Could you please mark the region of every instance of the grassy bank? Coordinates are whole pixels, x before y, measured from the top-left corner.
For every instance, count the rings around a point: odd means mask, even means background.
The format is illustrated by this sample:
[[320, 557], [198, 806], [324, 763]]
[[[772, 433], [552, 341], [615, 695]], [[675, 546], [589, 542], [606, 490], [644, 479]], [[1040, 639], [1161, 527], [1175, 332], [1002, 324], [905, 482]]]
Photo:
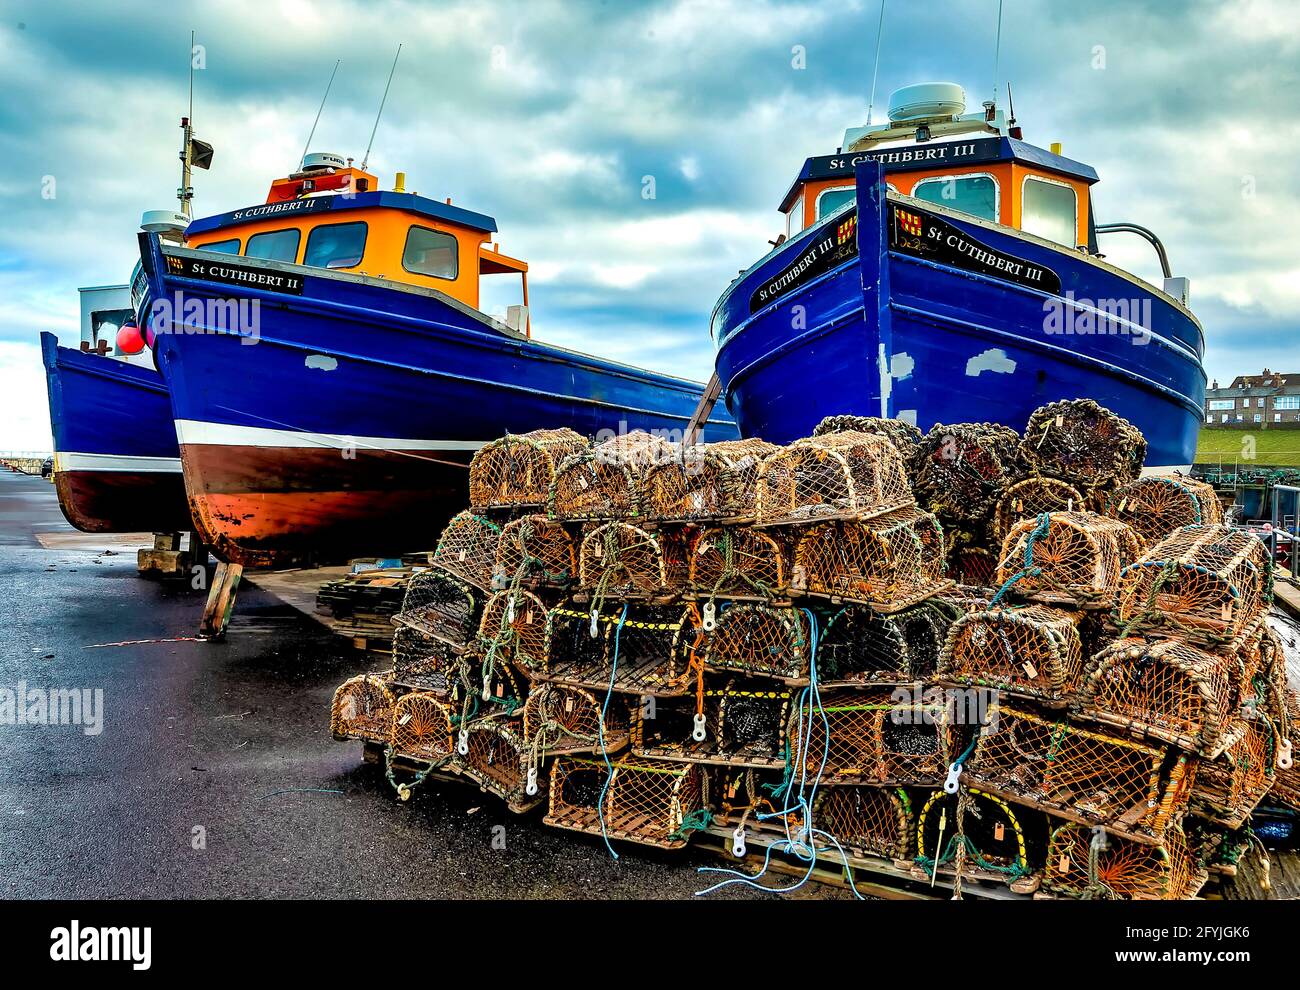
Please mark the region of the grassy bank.
[[1300, 430], [1266, 430], [1250, 431], [1204, 428], [1199, 433], [1196, 463], [1224, 463], [1230, 465], [1235, 461], [1244, 465], [1300, 467]]

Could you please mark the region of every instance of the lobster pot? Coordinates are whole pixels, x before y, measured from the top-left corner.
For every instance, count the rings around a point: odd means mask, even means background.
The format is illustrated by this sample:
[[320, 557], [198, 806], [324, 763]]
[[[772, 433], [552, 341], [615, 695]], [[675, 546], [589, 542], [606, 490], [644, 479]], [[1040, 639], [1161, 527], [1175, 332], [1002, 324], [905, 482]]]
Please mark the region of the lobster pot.
[[1209, 757], [1217, 755], [1226, 743], [1225, 733], [1236, 706], [1236, 661], [1232, 657], [1212, 654], [1177, 639], [1148, 640], [1128, 638], [1112, 642], [1088, 662], [1082, 689], [1083, 712], [1089, 719], [1129, 730], [1137, 730], [1152, 738], [1162, 740]]
[[883, 612], [898, 611], [916, 603], [953, 584], [945, 575], [945, 549], [943, 535], [935, 515], [910, 507], [866, 522], [840, 521], [810, 527], [801, 533], [796, 547], [790, 588], [807, 594], [868, 604]]
[[1295, 731], [1294, 727], [1300, 724], [1300, 700], [1292, 689], [1286, 687], [1284, 697], [1284, 720], [1280, 720], [1279, 731], [1285, 728], [1279, 748], [1278, 763], [1270, 796], [1278, 803], [1294, 811], [1300, 811], [1300, 767], [1295, 764], [1292, 748], [1292, 737]]
[[1075, 822], [1067, 822], [1056, 828], [1051, 835], [1044, 886], [1054, 893], [1066, 896], [1138, 900], [1177, 900], [1193, 898], [1209, 877], [1192, 854], [1182, 828], [1177, 823], [1167, 827], [1160, 845], [1136, 842], [1108, 834], [1105, 838], [1105, 846], [1097, 851], [1095, 866], [1090, 864], [1090, 848], [1094, 834], [1091, 827]]
[[1153, 475], [1136, 479], [1111, 493], [1106, 502], [1106, 514], [1128, 524], [1133, 530], [1143, 548], [1151, 547], [1179, 529], [1191, 525], [1216, 525], [1223, 522], [1222, 506], [1213, 488], [1209, 485], [1183, 475], [1162, 476]]
[[947, 575], [959, 584], [968, 587], [988, 587], [994, 583], [999, 558], [986, 547], [964, 542], [957, 542], [949, 549]]
[[887, 439], [874, 435], [849, 431], [798, 440], [764, 459], [758, 481], [757, 522], [762, 525], [814, 522], [826, 518], [866, 519], [915, 503], [899, 451]]
[[773, 598], [785, 587], [787, 580], [787, 547], [769, 532], [745, 527], [725, 526], [705, 529], [700, 533], [689, 556], [688, 585], [696, 595], [708, 597], [745, 598]]
[[801, 609], [753, 603], [736, 603], [722, 607], [717, 616], [716, 625], [703, 647], [703, 665], [710, 670], [734, 670], [805, 683], [809, 675], [810, 629], [807, 617]]
[[694, 446], [686, 449], [680, 456], [651, 465], [645, 472], [642, 484], [642, 507], [647, 518], [659, 521], [698, 522], [753, 519], [757, 505], [757, 483], [762, 460], [779, 450], [777, 446], [758, 439], [742, 439]]
[[1078, 689], [1083, 666], [1078, 614], [1036, 604], [1021, 608], [988, 610], [964, 616], [953, 623], [943, 648], [938, 673], [939, 679], [948, 683], [982, 686], [1051, 701], [1063, 700]]
[[1255, 536], [1220, 525], [1187, 526], [1162, 540], [1122, 572], [1115, 619], [1127, 632], [1152, 633], [1170, 629], [1178, 630], [1183, 638], [1214, 648], [1246, 636], [1267, 610], [1272, 598], [1272, 563], [1266, 545]]
[[932, 701], [892, 701], [888, 695], [839, 690], [823, 694], [820, 707], [805, 702], [794, 711], [789, 728], [789, 744], [796, 771], [816, 775], [826, 757], [820, 778], [823, 783], [858, 783], [934, 785], [944, 780], [951, 748], [947, 714], [943, 705]]
[[432, 558], [434, 564], [483, 591], [493, 590], [498, 543], [501, 535], [501, 526], [486, 517], [467, 510], [455, 515], [443, 530]]
[[680, 451], [667, 440], [643, 431], [634, 431], [608, 439], [585, 451], [567, 457], [558, 468], [548, 496], [548, 514], [553, 518], [569, 521], [582, 521], [638, 517], [641, 513], [641, 489], [644, 475], [652, 466], [680, 459]]
[[525, 743], [511, 723], [483, 722], [470, 725], [465, 729], [467, 753], [457, 753], [456, 768], [461, 774], [477, 783], [481, 790], [501, 798], [512, 812], [521, 814], [545, 800], [545, 783], [538, 766], [534, 794], [527, 794], [528, 773], [532, 766]]
[[573, 538], [564, 526], [541, 515], [528, 515], [507, 523], [502, 529], [497, 548], [496, 571], [508, 582], [560, 588], [567, 588], [577, 575], [576, 554]]
[[1203, 761], [1199, 769], [1192, 794], [1193, 806], [1198, 813], [1216, 823], [1232, 828], [1240, 828], [1273, 785], [1276, 773], [1277, 740], [1275, 727], [1265, 718], [1242, 719], [1237, 718], [1229, 731], [1229, 740], [1223, 753], [1217, 759]]
[[1079, 606], [1110, 606], [1113, 602], [1122, 570], [1139, 555], [1136, 538], [1126, 524], [1091, 512], [1053, 512], [1037, 518], [1024, 520], [1014, 525], [1003, 541], [997, 579], [1000, 586], [1012, 581], [1011, 591], [1018, 596], [1049, 602]]
[[883, 683], [931, 680], [936, 672], [941, 651], [953, 619], [947, 611], [927, 601], [904, 611], [884, 616], [863, 605], [845, 605], [830, 616], [819, 637], [817, 656], [819, 679], [821, 685]]
[[456, 647], [466, 646], [478, 631], [486, 595], [481, 590], [438, 567], [415, 574], [408, 583], [402, 610], [393, 618], [396, 624]]
[[409, 626], [402, 626], [395, 630], [392, 645], [393, 668], [392, 677], [393, 683], [410, 688], [438, 691], [446, 691], [458, 668], [459, 659], [454, 648], [445, 642], [426, 635], [417, 629]]
[[615, 701], [602, 714], [603, 702], [586, 689], [550, 683], [533, 685], [523, 709], [523, 739], [530, 752], [541, 757], [559, 754], [620, 750], [627, 743], [629, 736], [626, 704]]
[[666, 848], [684, 848], [690, 835], [680, 832], [686, 818], [702, 808], [702, 771], [696, 764], [659, 762], [629, 755], [614, 762], [611, 773], [602, 759], [562, 756], [555, 759], [551, 771], [548, 810], [543, 821], [556, 827], [623, 840]]
[[[768, 769], [785, 767], [785, 736], [791, 703], [790, 689], [757, 681], [709, 686], [697, 694], [680, 698], [644, 699], [633, 719], [633, 751], [641, 756]], [[697, 712], [703, 717], [704, 740], [693, 739]]]
[[367, 674], [351, 678], [337, 688], [331, 706], [331, 732], [336, 740], [359, 739], [368, 742], [385, 742], [389, 739], [395, 698], [389, 686], [378, 676]]
[[1068, 819], [1103, 825], [1108, 829], [1141, 841], [1158, 842], [1171, 822], [1186, 806], [1192, 777], [1187, 758], [1134, 740], [1115, 738], [1068, 724], [1064, 719], [1050, 720], [1029, 712], [1001, 706], [980, 739], [964, 774], [974, 786]]
[[469, 486], [470, 504], [476, 510], [545, 506], [559, 466], [568, 457], [585, 451], [589, 445], [584, 437], [567, 428], [537, 430], [518, 435], [510, 434], [487, 443], [474, 454], [469, 468]]
[[688, 669], [698, 643], [703, 636], [697, 612], [693, 607], [608, 604], [596, 611], [595, 632], [592, 636], [592, 607], [568, 603], [552, 609], [547, 618], [545, 648], [541, 663], [530, 668], [537, 678], [606, 692], [612, 684], [617, 691], [651, 695], [680, 695], [688, 691]]
[[[861, 856], [875, 856], [898, 860], [910, 858], [912, 847], [912, 820], [911, 803], [905, 791], [900, 788], [845, 785], [821, 788], [814, 801], [812, 819], [814, 829], [829, 834], [843, 850]], [[814, 834], [813, 841], [820, 847], [834, 847], [826, 837]]]
[[999, 546], [1015, 526], [1022, 521], [1036, 519], [1043, 513], [1071, 512], [1085, 508], [1084, 496], [1078, 489], [1066, 482], [1055, 478], [1034, 476], [1012, 483], [997, 501], [993, 513], [993, 535]]
[[530, 669], [537, 665], [545, 654], [548, 608], [536, 594], [522, 590], [498, 592], [489, 599], [484, 609], [479, 631], [481, 652], [493, 662], [511, 662]]
[[685, 534], [663, 530], [651, 533], [628, 523], [613, 522], [592, 528], [582, 540], [579, 561], [580, 586], [583, 590], [600, 592], [610, 597], [626, 598], [650, 598], [661, 597], [683, 587], [687, 572]]
[[1051, 403], [1034, 410], [1019, 445], [1019, 457], [1035, 472], [1060, 478], [1088, 489], [1128, 482], [1138, 476], [1145, 460], [1147, 444], [1142, 434], [1133, 424], [1090, 399], [1073, 399]]
[[435, 694], [424, 691], [414, 691], [400, 697], [393, 708], [388, 743], [393, 755], [426, 763], [440, 763], [451, 760], [455, 745], [455, 734], [453, 728], [453, 709]]
[[1013, 430], [1001, 425], [982, 423], [946, 425], [936, 424], [923, 439], [917, 455], [916, 493], [922, 504], [951, 518], [966, 521], [984, 521], [1009, 485], [1017, 469], [1016, 454], [1019, 437]]
[[734, 831], [737, 826], [760, 832], [784, 836], [789, 816], [783, 815], [782, 801], [772, 801], [771, 793], [779, 789], [785, 779], [782, 770], [774, 769], [763, 771], [754, 768], [718, 765], [708, 768], [704, 786], [705, 799], [712, 812], [711, 825]]
[[842, 414], [825, 417], [814, 429], [812, 436], [817, 437], [832, 433], [857, 432], [880, 436], [890, 441], [898, 452], [910, 477], [924, 435], [917, 427], [903, 420]]
[[[1035, 822], [1033, 810], [1014, 807], [998, 796], [967, 787], [961, 795], [949, 795], [942, 788], [928, 794], [916, 818], [916, 875], [928, 879], [936, 873], [953, 874], [956, 870], [959, 847], [965, 848], [962, 876], [1001, 881], [1018, 886], [1041, 868], [1045, 850], [1041, 815]], [[959, 815], [959, 802], [963, 797], [966, 805]]]

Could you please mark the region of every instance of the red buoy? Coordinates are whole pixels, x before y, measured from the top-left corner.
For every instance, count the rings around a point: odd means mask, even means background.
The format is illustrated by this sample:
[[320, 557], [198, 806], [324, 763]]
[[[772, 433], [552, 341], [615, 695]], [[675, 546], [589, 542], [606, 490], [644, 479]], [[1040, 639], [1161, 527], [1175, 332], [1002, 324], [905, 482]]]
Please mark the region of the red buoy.
[[116, 348], [119, 353], [130, 355], [138, 354], [145, 349], [145, 339], [136, 323], [128, 322], [119, 329], [116, 338]]

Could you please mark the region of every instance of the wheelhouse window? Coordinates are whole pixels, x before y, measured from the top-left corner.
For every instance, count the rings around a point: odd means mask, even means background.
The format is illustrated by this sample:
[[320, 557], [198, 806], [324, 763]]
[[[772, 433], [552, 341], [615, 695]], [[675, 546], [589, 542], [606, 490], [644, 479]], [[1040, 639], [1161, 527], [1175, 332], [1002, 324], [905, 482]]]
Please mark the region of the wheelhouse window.
[[856, 198], [856, 189], [852, 186], [828, 188], [818, 195], [817, 204], [817, 218], [819, 219], [839, 209]]
[[301, 232], [294, 228], [265, 232], [250, 236], [244, 257], [292, 263], [296, 261]]
[[197, 246], [196, 250], [208, 252], [236, 255], [240, 254], [241, 241], [237, 238]]
[[1025, 176], [1022, 197], [1022, 230], [1072, 248], [1077, 245], [1077, 196], [1074, 188], [1068, 185], [1033, 176]]
[[402, 258], [403, 268], [409, 272], [447, 279], [455, 279], [458, 274], [458, 243], [455, 237], [449, 234], [420, 226], [412, 226], [409, 230]]
[[303, 261], [303, 265], [332, 269], [354, 268], [362, 262], [367, 235], [367, 225], [363, 222], [317, 226], [309, 235]]
[[787, 236], [792, 237], [803, 229], [803, 194], [801, 190], [787, 214]]
[[999, 190], [996, 179], [987, 173], [957, 176], [941, 176], [922, 180], [913, 187], [912, 196], [933, 203], [944, 206], [987, 220], [998, 222]]

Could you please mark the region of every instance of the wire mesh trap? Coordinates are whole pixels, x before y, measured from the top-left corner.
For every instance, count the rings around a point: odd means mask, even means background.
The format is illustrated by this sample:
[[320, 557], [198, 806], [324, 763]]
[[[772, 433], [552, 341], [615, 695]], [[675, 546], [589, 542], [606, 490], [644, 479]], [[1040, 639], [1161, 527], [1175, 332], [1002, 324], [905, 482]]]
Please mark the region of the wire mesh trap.
[[507, 662], [531, 669], [537, 666], [545, 655], [548, 607], [535, 593], [519, 589], [495, 593], [485, 605], [480, 625], [480, 651], [487, 662]]
[[868, 519], [915, 503], [902, 459], [891, 442], [881, 436], [850, 431], [797, 440], [764, 460], [759, 474], [756, 518], [759, 525], [807, 523], [830, 518]]
[[901, 612], [883, 615], [863, 605], [847, 605], [831, 613], [819, 638], [817, 653], [819, 683], [825, 687], [854, 684], [915, 682], [931, 680], [936, 673], [942, 648], [953, 619], [952, 613], [928, 601]]
[[820, 705], [806, 697], [796, 706], [789, 725], [789, 744], [796, 773], [804, 769], [810, 776], [820, 774], [821, 783], [844, 783], [930, 786], [944, 781], [952, 749], [948, 708], [943, 702], [922, 698], [894, 701], [888, 693], [840, 689], [822, 694]]
[[470, 642], [478, 631], [486, 594], [479, 589], [439, 567], [434, 567], [413, 576], [408, 584], [401, 612], [394, 616], [394, 623], [456, 647], [463, 647]]
[[1074, 486], [1059, 479], [1041, 476], [1033, 476], [1013, 482], [998, 499], [993, 510], [993, 537], [999, 547], [1017, 523], [1027, 520], [1036, 520], [1042, 513], [1071, 512], [1085, 508], [1085, 496]]
[[[910, 799], [904, 789], [858, 785], [842, 785], [819, 789], [812, 808], [812, 821], [815, 829], [828, 833], [848, 852], [861, 856], [873, 856], [896, 860], [910, 859], [913, 844], [912, 811]], [[826, 840], [814, 835], [814, 843], [823, 848], [831, 844]]]
[[[523, 813], [545, 800], [545, 788], [538, 778], [542, 768], [530, 762], [530, 751], [512, 723], [484, 721], [465, 726], [464, 746], [458, 741], [456, 769], [464, 776], [476, 782], [482, 790], [500, 797], [513, 813]], [[530, 769], [538, 772], [530, 776]]]
[[938, 670], [938, 679], [945, 683], [982, 686], [1050, 701], [1065, 700], [1078, 689], [1083, 666], [1083, 652], [1077, 614], [1039, 604], [1018, 608], [996, 608], [963, 616], [953, 623], [944, 644]]
[[1122, 571], [1115, 615], [1123, 636], [1133, 631], [1147, 635], [1176, 629], [1187, 640], [1215, 648], [1245, 636], [1262, 617], [1272, 600], [1272, 562], [1266, 545], [1253, 535], [1220, 524], [1185, 527], [1162, 540]]
[[332, 701], [330, 722], [332, 735], [337, 740], [357, 739], [368, 742], [386, 742], [389, 737], [395, 698], [389, 686], [378, 676], [366, 674], [350, 678], [337, 688]]
[[1169, 535], [1186, 526], [1219, 524], [1223, 522], [1222, 506], [1213, 487], [1184, 475], [1152, 475], [1136, 479], [1111, 493], [1106, 502], [1106, 514], [1131, 525], [1143, 548], [1151, 547]]
[[1149, 640], [1128, 638], [1114, 641], [1088, 661], [1081, 694], [1082, 711], [1089, 719], [1127, 730], [1137, 730], [1151, 738], [1168, 742], [1208, 757], [1216, 756], [1227, 742], [1225, 734], [1236, 707], [1236, 661], [1233, 657], [1212, 654], [1177, 639]]
[[501, 580], [513, 585], [522, 584], [537, 587], [567, 588], [577, 577], [576, 552], [573, 537], [563, 525], [537, 513], [516, 519], [503, 526], [498, 544], [495, 570]]
[[532, 765], [538, 765], [549, 755], [621, 751], [629, 741], [628, 699], [624, 697], [611, 698], [607, 711], [603, 700], [587, 689], [553, 683], [538, 683], [532, 687], [523, 710], [523, 739], [528, 748]]
[[681, 531], [661, 530], [651, 533], [629, 523], [611, 522], [590, 529], [582, 540], [579, 558], [580, 587], [602, 601], [605, 597], [630, 598], [659, 598], [681, 590], [685, 584], [687, 572], [687, 537]]
[[923, 436], [922, 432], [912, 424], [896, 419], [843, 414], [825, 417], [813, 430], [813, 437], [819, 437], [830, 433], [847, 432], [857, 432], [881, 436], [890, 441], [898, 451], [910, 478], [912, 474]]
[[1176, 823], [1166, 829], [1161, 845], [1154, 845], [1096, 832], [1089, 826], [1067, 821], [1052, 832], [1048, 852], [1044, 887], [1059, 895], [1082, 898], [1148, 900], [1176, 900], [1193, 898], [1209, 877], [1190, 852], [1183, 829]]
[[1020, 437], [1013, 430], [1001, 425], [982, 423], [966, 423], [947, 426], [936, 424], [922, 440], [916, 463], [916, 493], [922, 504], [951, 518], [967, 521], [980, 521], [987, 518], [997, 500], [1011, 482], [1017, 470], [1016, 452]]
[[535, 430], [524, 434], [510, 434], [487, 443], [474, 454], [469, 468], [469, 485], [470, 505], [477, 510], [545, 506], [559, 466], [568, 457], [588, 450], [588, 440], [568, 428]]
[[791, 690], [762, 680], [720, 682], [707, 682], [694, 694], [678, 698], [645, 698], [632, 717], [632, 744], [634, 753], [647, 757], [768, 769], [786, 766], [786, 729], [791, 707]]
[[427, 635], [417, 628], [404, 625], [396, 630], [393, 637], [392, 651], [393, 663], [392, 680], [394, 684], [409, 688], [444, 692], [449, 690], [458, 669], [459, 659], [456, 649], [444, 641]]
[[1041, 818], [1036, 823], [1033, 810], [1014, 807], [1000, 797], [974, 788], [965, 788], [957, 794], [948, 794], [942, 789], [928, 793], [916, 818], [914, 878], [929, 881], [939, 874], [950, 876], [960, 872], [961, 877], [1007, 883], [1019, 891], [1030, 892], [1038, 885], [1033, 876], [1041, 871], [1045, 847]]
[[1235, 719], [1228, 733], [1229, 739], [1223, 753], [1218, 758], [1201, 762], [1192, 793], [1192, 802], [1195, 812], [1214, 822], [1234, 829], [1242, 826], [1273, 785], [1276, 772], [1276, 749], [1278, 741], [1274, 724], [1267, 718]]
[[711, 599], [717, 597], [736, 599], [770, 599], [779, 597], [787, 582], [789, 547], [770, 532], [737, 526], [723, 526], [701, 530], [689, 555], [688, 586], [695, 595]]
[[1193, 773], [1187, 757], [1132, 740], [1115, 738], [1068, 724], [1065, 719], [1050, 720], [1024, 710], [1000, 706], [986, 730], [981, 734], [964, 776], [979, 788], [1061, 817], [1105, 826], [1112, 831], [1143, 842], [1158, 842], [1171, 822], [1186, 808]]
[[482, 591], [492, 591], [501, 526], [485, 516], [466, 510], [453, 517], [442, 532], [433, 556], [433, 563]]
[[739, 671], [805, 683], [809, 675], [810, 649], [810, 626], [806, 614], [798, 608], [739, 602], [720, 607], [716, 619], [716, 625], [704, 643], [702, 661], [706, 669]]
[[782, 815], [781, 802], [774, 802], [770, 794], [780, 789], [785, 775], [776, 769], [765, 771], [750, 767], [732, 767], [717, 765], [707, 768], [704, 778], [704, 803], [711, 811], [710, 827], [733, 834], [736, 828], [751, 829], [757, 832], [783, 836], [786, 828], [786, 817]]
[[1122, 484], [1138, 476], [1145, 460], [1147, 444], [1142, 434], [1133, 424], [1090, 399], [1073, 399], [1051, 403], [1034, 410], [1018, 448], [1020, 457], [1032, 470], [1077, 484], [1087, 489], [1113, 484]]
[[693, 446], [683, 451], [681, 455], [652, 464], [645, 470], [642, 482], [642, 508], [648, 520], [698, 522], [753, 519], [757, 505], [757, 482], [762, 461], [778, 450], [777, 446], [758, 439], [742, 439]]
[[866, 604], [885, 612], [904, 609], [954, 584], [945, 574], [945, 548], [943, 534], [935, 515], [909, 507], [865, 522], [837, 521], [809, 527], [799, 533], [790, 580], [791, 590], [815, 596]]
[[548, 810], [543, 821], [555, 827], [665, 848], [684, 848], [691, 832], [682, 828], [689, 816], [702, 808], [702, 770], [697, 764], [660, 762], [633, 756], [619, 758], [608, 769], [604, 760], [567, 756], [556, 757], [551, 770]]
[[1014, 525], [1003, 542], [996, 582], [1018, 597], [1082, 607], [1112, 606], [1122, 570], [1138, 556], [1137, 539], [1125, 523], [1090, 512], [1050, 512]]
[[634, 431], [608, 439], [587, 450], [567, 457], [558, 468], [548, 496], [548, 512], [551, 517], [569, 521], [588, 521], [637, 517], [642, 513], [641, 492], [644, 475], [652, 466], [680, 459], [680, 451], [664, 438], [642, 431]]
[[396, 703], [392, 711], [388, 743], [393, 755], [420, 762], [432, 764], [450, 761], [455, 750], [455, 732], [453, 728], [453, 709], [433, 692], [413, 691], [402, 696]]
[[689, 691], [695, 654], [704, 639], [699, 612], [695, 606], [659, 606], [636, 603], [610, 604], [598, 607], [569, 602], [552, 609], [547, 618], [545, 647], [542, 662], [530, 668], [537, 679], [592, 689], [661, 696], [681, 695]]

